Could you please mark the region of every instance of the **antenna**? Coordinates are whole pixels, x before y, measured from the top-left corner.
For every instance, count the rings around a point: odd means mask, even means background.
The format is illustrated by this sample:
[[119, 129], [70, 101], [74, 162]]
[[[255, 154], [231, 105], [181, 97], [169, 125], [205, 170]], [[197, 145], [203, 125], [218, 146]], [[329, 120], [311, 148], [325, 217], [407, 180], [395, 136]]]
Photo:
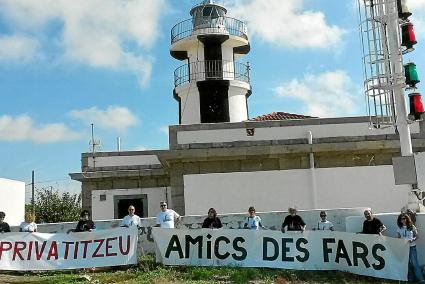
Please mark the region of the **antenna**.
[[94, 125], [95, 124], [91, 123], [91, 140], [89, 141], [90, 149], [94, 158], [94, 154], [99, 150], [101, 146], [101, 142], [100, 140], [96, 140], [94, 136]]

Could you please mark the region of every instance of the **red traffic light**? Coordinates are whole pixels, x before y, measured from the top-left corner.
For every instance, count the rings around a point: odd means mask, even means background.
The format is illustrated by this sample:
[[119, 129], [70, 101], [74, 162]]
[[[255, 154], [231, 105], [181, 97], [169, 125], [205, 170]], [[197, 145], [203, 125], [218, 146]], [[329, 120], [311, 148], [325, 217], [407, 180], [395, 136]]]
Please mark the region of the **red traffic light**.
[[422, 98], [420, 93], [411, 93], [410, 95], [409, 93], [410, 112], [410, 114], [408, 114], [416, 119], [414, 120], [417, 120], [421, 118], [421, 114], [422, 114], [425, 112], [424, 107], [422, 102]]

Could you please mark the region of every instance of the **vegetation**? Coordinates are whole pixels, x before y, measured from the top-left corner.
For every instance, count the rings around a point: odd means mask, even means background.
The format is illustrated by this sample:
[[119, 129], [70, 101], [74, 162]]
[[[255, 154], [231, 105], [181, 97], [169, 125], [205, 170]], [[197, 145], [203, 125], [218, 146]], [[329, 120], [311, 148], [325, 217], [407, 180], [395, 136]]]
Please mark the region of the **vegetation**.
[[[35, 196], [35, 223], [48, 223], [67, 222], [78, 221], [81, 211], [81, 194], [71, 194], [67, 192], [59, 194], [58, 190], [55, 190], [51, 187], [45, 188], [36, 191]], [[33, 205], [30, 204], [26, 205], [26, 212], [32, 212], [32, 206]]]
[[269, 283], [285, 284], [294, 283], [354, 283], [358, 284], [367, 283], [399, 283], [396, 281], [392, 281], [360, 276], [339, 272], [324, 272], [300, 271], [277, 269], [251, 268], [239, 268], [219, 267], [215, 268], [207, 267], [168, 267], [155, 263], [154, 256], [146, 256], [141, 258], [139, 264], [130, 268], [126, 267], [107, 271], [101, 271], [101, 269], [76, 271], [70, 272], [53, 272], [16, 276], [0, 274], [0, 283], [29, 283], [46, 284], [85, 283], [89, 284], [106, 283], [124, 283], [128, 284], [137, 283], [151, 283], [155, 284], [172, 283], [197, 283], [201, 284], [214, 283], [254, 283], [252, 284]]

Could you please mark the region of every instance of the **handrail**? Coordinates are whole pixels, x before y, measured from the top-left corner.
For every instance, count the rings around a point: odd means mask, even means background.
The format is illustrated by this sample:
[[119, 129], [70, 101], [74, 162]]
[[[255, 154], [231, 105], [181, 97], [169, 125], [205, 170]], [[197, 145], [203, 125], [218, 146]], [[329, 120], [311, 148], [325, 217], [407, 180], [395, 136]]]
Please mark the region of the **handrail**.
[[247, 27], [245, 23], [239, 20], [229, 17], [223, 16], [214, 18], [212, 17], [204, 17], [192, 19], [188, 19], [177, 24], [172, 28], [171, 33], [171, 44], [172, 44], [185, 38], [189, 37], [194, 34], [224, 34], [231, 35], [243, 38], [248, 39], [247, 31]]
[[249, 63], [244, 63], [232, 61], [212, 60], [208, 60], [204, 61], [198, 61], [183, 65], [177, 68], [174, 72], [174, 83], [175, 87], [177, 87], [194, 81], [211, 80], [233, 80], [245, 82], [250, 84], [250, 68]]

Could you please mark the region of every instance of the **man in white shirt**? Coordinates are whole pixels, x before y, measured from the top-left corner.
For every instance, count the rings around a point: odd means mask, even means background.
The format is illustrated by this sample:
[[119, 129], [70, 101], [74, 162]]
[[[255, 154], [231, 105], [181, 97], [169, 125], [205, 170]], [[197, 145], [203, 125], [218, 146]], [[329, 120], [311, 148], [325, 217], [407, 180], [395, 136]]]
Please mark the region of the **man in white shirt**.
[[140, 227], [141, 225], [140, 217], [139, 216], [134, 214], [135, 212], [135, 207], [132, 205], [130, 205], [128, 209], [128, 215], [124, 217], [121, 223], [121, 227], [126, 227], [135, 226]]
[[175, 221], [179, 222], [181, 218], [181, 216], [173, 210], [167, 208], [167, 203], [163, 201], [160, 204], [161, 212], [158, 213], [156, 217], [156, 227], [167, 228], [175, 228]]

